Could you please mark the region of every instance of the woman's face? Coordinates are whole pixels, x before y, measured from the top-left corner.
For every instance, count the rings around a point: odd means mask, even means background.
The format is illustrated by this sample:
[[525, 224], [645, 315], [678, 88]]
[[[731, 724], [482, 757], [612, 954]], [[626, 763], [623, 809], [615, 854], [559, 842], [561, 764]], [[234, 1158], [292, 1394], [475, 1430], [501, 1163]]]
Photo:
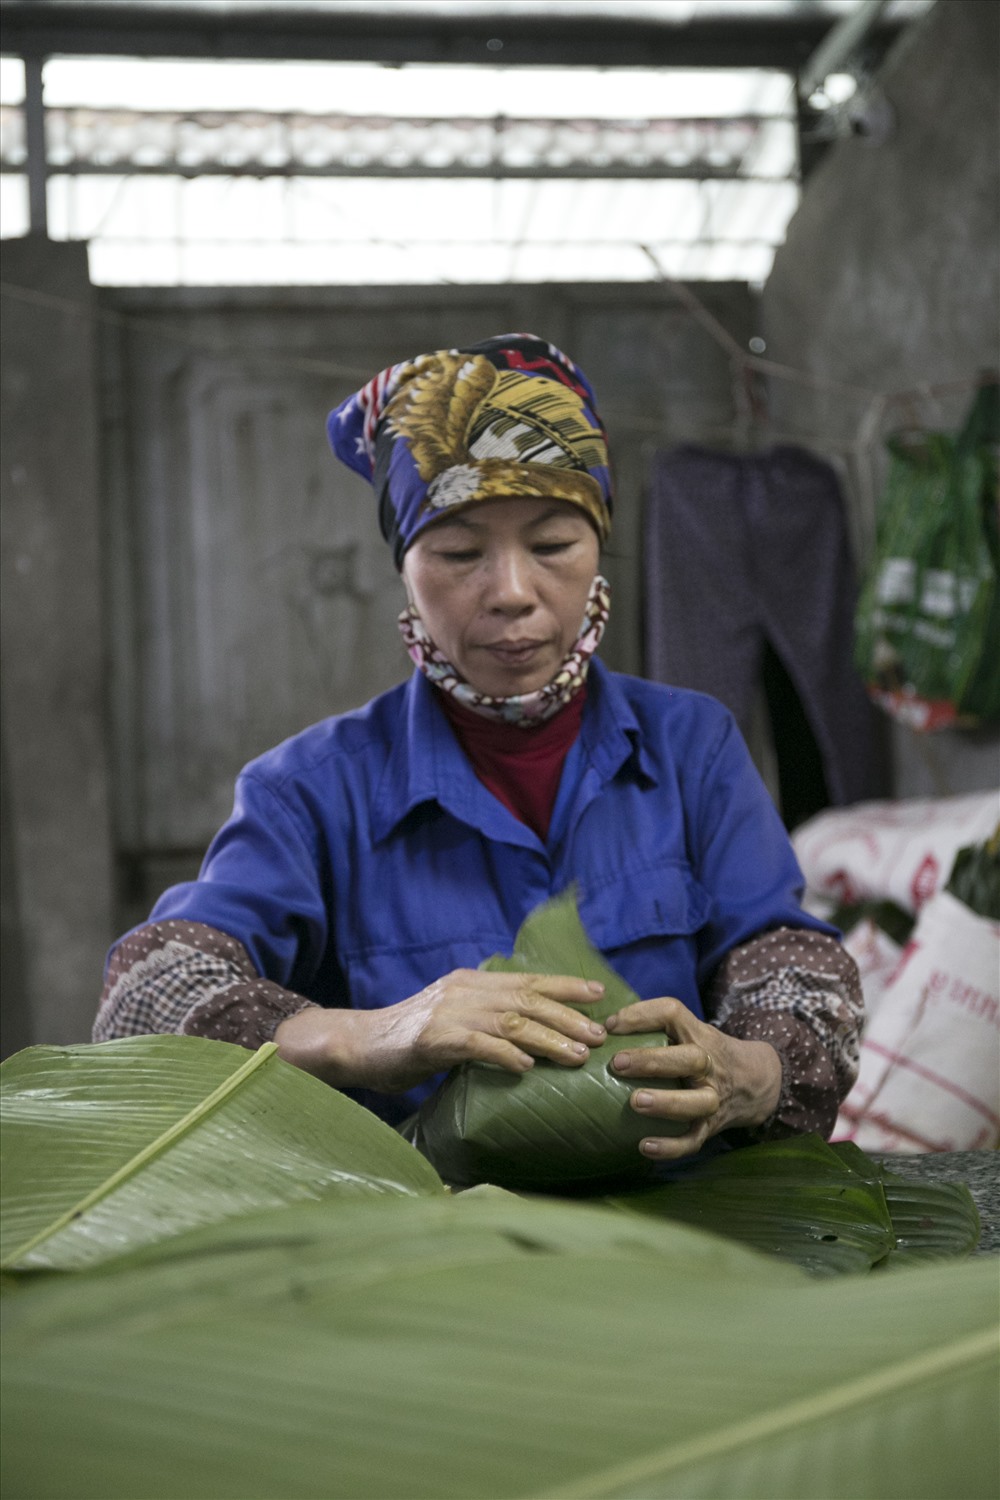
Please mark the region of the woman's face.
[[403, 576], [407, 591], [434, 643], [474, 688], [492, 696], [508, 696], [536, 691], [550, 681], [578, 636], [599, 558], [598, 536], [582, 511], [567, 502], [526, 498], [487, 500], [436, 523], [418, 536], [404, 556]]

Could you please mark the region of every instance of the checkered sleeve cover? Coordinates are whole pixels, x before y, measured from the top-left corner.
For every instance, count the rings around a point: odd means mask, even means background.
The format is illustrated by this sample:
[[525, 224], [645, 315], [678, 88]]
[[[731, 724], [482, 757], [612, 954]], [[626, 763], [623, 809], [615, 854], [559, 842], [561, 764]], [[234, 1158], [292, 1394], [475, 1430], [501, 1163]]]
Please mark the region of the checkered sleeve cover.
[[255, 1049], [272, 1038], [279, 1023], [313, 1003], [257, 974], [243, 945], [213, 927], [185, 921], [163, 921], [141, 927], [122, 940], [112, 954], [93, 1034], [94, 1042], [147, 1033], [178, 1033], [220, 1039]]

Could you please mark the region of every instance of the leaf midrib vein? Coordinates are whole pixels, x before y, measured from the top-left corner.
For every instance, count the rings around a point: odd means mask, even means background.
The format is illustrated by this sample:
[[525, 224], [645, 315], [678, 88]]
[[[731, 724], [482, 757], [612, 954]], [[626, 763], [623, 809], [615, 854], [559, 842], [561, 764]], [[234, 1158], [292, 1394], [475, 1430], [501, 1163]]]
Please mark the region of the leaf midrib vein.
[[243, 1064], [208, 1095], [77, 1202], [0, 1262], [0, 1269], [13, 1267], [26, 1255], [78, 1218], [150, 1161], [170, 1147], [179, 1138], [199, 1123], [277, 1052], [274, 1042], [264, 1044]]
[[890, 1394], [907, 1386], [989, 1358], [996, 1353], [997, 1333], [993, 1328], [958, 1339], [944, 1347], [922, 1352], [872, 1372], [845, 1380], [826, 1390], [688, 1440], [671, 1443], [644, 1456], [576, 1479], [570, 1484], [533, 1495], [532, 1500], [594, 1500], [643, 1481], [662, 1477], [684, 1466], [720, 1456], [736, 1448], [779, 1435], [791, 1429]]

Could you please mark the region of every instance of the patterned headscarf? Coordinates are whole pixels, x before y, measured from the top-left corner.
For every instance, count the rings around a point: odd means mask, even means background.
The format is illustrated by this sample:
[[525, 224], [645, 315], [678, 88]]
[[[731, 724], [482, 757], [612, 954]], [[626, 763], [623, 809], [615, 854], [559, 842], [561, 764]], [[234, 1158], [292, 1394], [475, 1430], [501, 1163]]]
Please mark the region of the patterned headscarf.
[[502, 497], [564, 500], [583, 509], [603, 542], [609, 533], [613, 495], [605, 428], [597, 412], [593, 390], [583, 372], [556, 347], [530, 334], [507, 334], [461, 349], [436, 351], [387, 368], [329, 414], [327, 430], [335, 455], [371, 482], [378, 498], [380, 526], [393, 548], [397, 568], [413, 539], [450, 509]]

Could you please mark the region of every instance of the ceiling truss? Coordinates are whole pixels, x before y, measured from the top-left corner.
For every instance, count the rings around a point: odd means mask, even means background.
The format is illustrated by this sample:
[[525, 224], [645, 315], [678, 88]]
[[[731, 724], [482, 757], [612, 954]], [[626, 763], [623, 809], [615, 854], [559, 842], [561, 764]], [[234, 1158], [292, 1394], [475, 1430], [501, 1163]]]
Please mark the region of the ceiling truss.
[[[753, 116], [698, 119], [628, 120], [528, 118], [399, 118], [227, 111], [176, 112], [117, 109], [47, 107], [45, 114], [47, 172], [51, 173], [270, 176], [573, 179], [665, 179], [785, 181], [788, 175], [756, 171], [749, 165], [776, 133], [794, 131], [791, 119]], [[28, 149], [25, 111], [5, 105], [0, 108], [0, 171], [25, 172]]]

